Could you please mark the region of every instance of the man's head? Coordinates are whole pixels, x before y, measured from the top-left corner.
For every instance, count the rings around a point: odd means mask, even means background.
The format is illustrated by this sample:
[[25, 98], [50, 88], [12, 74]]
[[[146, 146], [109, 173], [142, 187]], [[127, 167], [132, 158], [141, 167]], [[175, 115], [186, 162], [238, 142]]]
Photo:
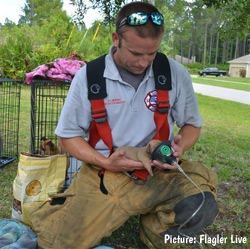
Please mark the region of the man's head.
[[118, 14], [116, 22], [116, 32], [113, 32], [112, 35], [113, 44], [117, 49], [114, 55], [115, 61], [121, 66], [131, 72], [135, 74], [142, 74], [148, 67], [152, 63], [159, 48], [162, 36], [164, 30], [163, 25], [163, 16], [159, 12], [156, 7], [148, 3], [140, 2], [131, 2], [123, 7]]

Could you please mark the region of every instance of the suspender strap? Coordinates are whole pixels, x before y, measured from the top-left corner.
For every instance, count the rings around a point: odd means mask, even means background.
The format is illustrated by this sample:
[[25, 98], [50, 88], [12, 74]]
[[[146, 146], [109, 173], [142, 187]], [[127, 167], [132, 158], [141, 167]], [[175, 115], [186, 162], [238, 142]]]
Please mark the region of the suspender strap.
[[87, 63], [87, 69], [86, 67], [87, 72], [88, 86], [88, 98], [89, 100], [96, 99], [103, 99], [107, 96], [106, 87], [106, 81], [103, 75], [105, 67], [105, 55], [101, 56], [96, 59]]
[[155, 85], [157, 90], [168, 90], [168, 91], [172, 89], [171, 78], [171, 72], [169, 62], [166, 56], [162, 53], [160, 53], [158, 52], [153, 63], [153, 68], [155, 80]]
[[164, 54], [160, 53], [157, 53], [156, 57], [153, 64], [153, 68], [155, 79], [155, 84], [157, 91], [157, 110], [155, 111], [154, 118], [157, 130], [156, 134], [154, 138], [162, 141], [168, 139], [169, 135], [168, 113], [169, 107], [170, 109], [169, 98], [169, 92], [172, 88], [171, 76], [171, 72], [169, 62], [167, 58]]
[[[89, 133], [89, 142], [90, 146], [94, 148], [98, 141], [102, 139], [109, 149], [111, 155], [113, 151], [112, 135], [110, 127], [108, 123], [106, 110], [105, 106], [104, 99], [107, 95], [106, 88], [106, 81], [103, 75], [105, 67], [105, 59], [106, 55], [104, 55], [88, 63], [86, 68], [87, 72], [88, 86], [88, 98], [91, 102], [92, 120]], [[103, 179], [105, 171], [105, 169], [101, 169], [98, 174], [100, 178], [100, 189], [104, 195], [108, 193], [103, 183]]]
[[93, 119], [91, 124], [90, 131], [90, 135], [89, 144], [94, 148], [97, 142], [102, 138], [102, 139], [109, 149], [110, 151], [110, 155], [113, 151], [113, 147], [111, 130], [109, 125], [108, 123], [105, 106], [104, 101], [103, 99], [97, 99], [95, 100], [91, 100], [92, 116]]
[[104, 99], [107, 95], [106, 88], [106, 81], [103, 75], [105, 67], [105, 55], [104, 55], [92, 61], [87, 64], [88, 91], [88, 98], [91, 103], [92, 117], [92, 121], [90, 129], [89, 140], [89, 144], [94, 148], [97, 142], [102, 139], [109, 149], [111, 154], [113, 150], [112, 136], [110, 127], [108, 123], [106, 110], [105, 108]]
[[157, 99], [157, 108], [154, 114], [154, 120], [156, 125], [157, 131], [155, 137], [154, 135], [154, 139], [157, 139], [163, 141], [168, 139], [169, 138], [170, 128], [169, 130], [168, 115], [168, 111], [170, 107], [169, 102], [169, 92], [167, 91], [162, 90], [158, 90]]

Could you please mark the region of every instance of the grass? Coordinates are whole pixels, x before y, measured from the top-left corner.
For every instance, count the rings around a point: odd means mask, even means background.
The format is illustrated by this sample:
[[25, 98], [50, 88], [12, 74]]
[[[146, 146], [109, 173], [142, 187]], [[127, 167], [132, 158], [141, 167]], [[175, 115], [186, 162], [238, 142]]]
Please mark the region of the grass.
[[[217, 172], [219, 181], [218, 188], [218, 200], [220, 207], [220, 213], [213, 225], [206, 229], [207, 233], [212, 236], [220, 235], [224, 237], [234, 235], [250, 238], [249, 230], [250, 220], [248, 214], [250, 213], [249, 198], [250, 173], [249, 169], [250, 161], [250, 124], [249, 105], [222, 100], [201, 95], [197, 95], [201, 112], [204, 120], [204, 124], [200, 138], [196, 145], [185, 154], [184, 157], [191, 160], [197, 160], [205, 164], [213, 169]], [[129, 248], [130, 249], [142, 249], [146, 248], [139, 239], [138, 224], [138, 217], [131, 217], [122, 227], [112, 234], [112, 236], [104, 239], [103, 243], [112, 246], [117, 249]], [[17, 170], [17, 161], [0, 170], [0, 218], [8, 218], [11, 216], [12, 197], [12, 183], [15, 177]], [[30, 90], [29, 86], [22, 87], [21, 102], [20, 125], [20, 133], [19, 144], [20, 151], [29, 151], [30, 131]], [[247, 245], [241, 244], [226, 244], [222, 248], [234, 249], [249, 248], [249, 241]], [[212, 245], [206, 244], [204, 249], [214, 248]], [[180, 248], [192, 248], [188, 246], [181, 246]]]
[[194, 83], [196, 83], [209, 85], [222, 87], [240, 90], [249, 91], [250, 91], [250, 79], [248, 78], [239, 78], [221, 77], [210, 76], [202, 77], [204, 76], [191, 75], [193, 84]]

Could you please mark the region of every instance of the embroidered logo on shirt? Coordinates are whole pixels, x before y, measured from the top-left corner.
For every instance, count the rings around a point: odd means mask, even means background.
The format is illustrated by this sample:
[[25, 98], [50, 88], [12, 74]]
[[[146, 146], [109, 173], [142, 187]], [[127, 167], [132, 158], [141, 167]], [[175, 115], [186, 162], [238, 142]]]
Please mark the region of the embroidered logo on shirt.
[[126, 102], [127, 101], [120, 99], [122, 98], [117, 98], [113, 99], [108, 99], [105, 103], [105, 105], [116, 105], [125, 104]]
[[149, 92], [146, 96], [144, 100], [144, 101], [146, 105], [146, 106], [150, 111], [155, 112], [155, 111], [157, 107], [157, 90], [152, 90], [154, 91]]

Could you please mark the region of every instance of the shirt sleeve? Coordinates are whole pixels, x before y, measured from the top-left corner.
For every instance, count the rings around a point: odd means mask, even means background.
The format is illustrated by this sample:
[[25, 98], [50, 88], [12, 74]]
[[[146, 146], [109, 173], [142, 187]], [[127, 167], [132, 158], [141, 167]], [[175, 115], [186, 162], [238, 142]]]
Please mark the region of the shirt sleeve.
[[202, 118], [199, 110], [197, 98], [196, 98], [193, 87], [191, 78], [188, 71], [181, 64], [172, 61], [171, 65], [172, 79], [173, 87], [173, 91], [175, 91], [175, 97], [171, 112], [172, 117], [174, 121], [177, 125], [180, 128], [187, 124], [192, 125], [196, 127], [202, 127]]
[[88, 131], [92, 117], [91, 116], [91, 109], [90, 102], [88, 99], [87, 83], [86, 70], [86, 66], [78, 71], [74, 78], [72, 82], [60, 115], [60, 116], [55, 132], [55, 134], [61, 137], [68, 138], [85, 135]]

